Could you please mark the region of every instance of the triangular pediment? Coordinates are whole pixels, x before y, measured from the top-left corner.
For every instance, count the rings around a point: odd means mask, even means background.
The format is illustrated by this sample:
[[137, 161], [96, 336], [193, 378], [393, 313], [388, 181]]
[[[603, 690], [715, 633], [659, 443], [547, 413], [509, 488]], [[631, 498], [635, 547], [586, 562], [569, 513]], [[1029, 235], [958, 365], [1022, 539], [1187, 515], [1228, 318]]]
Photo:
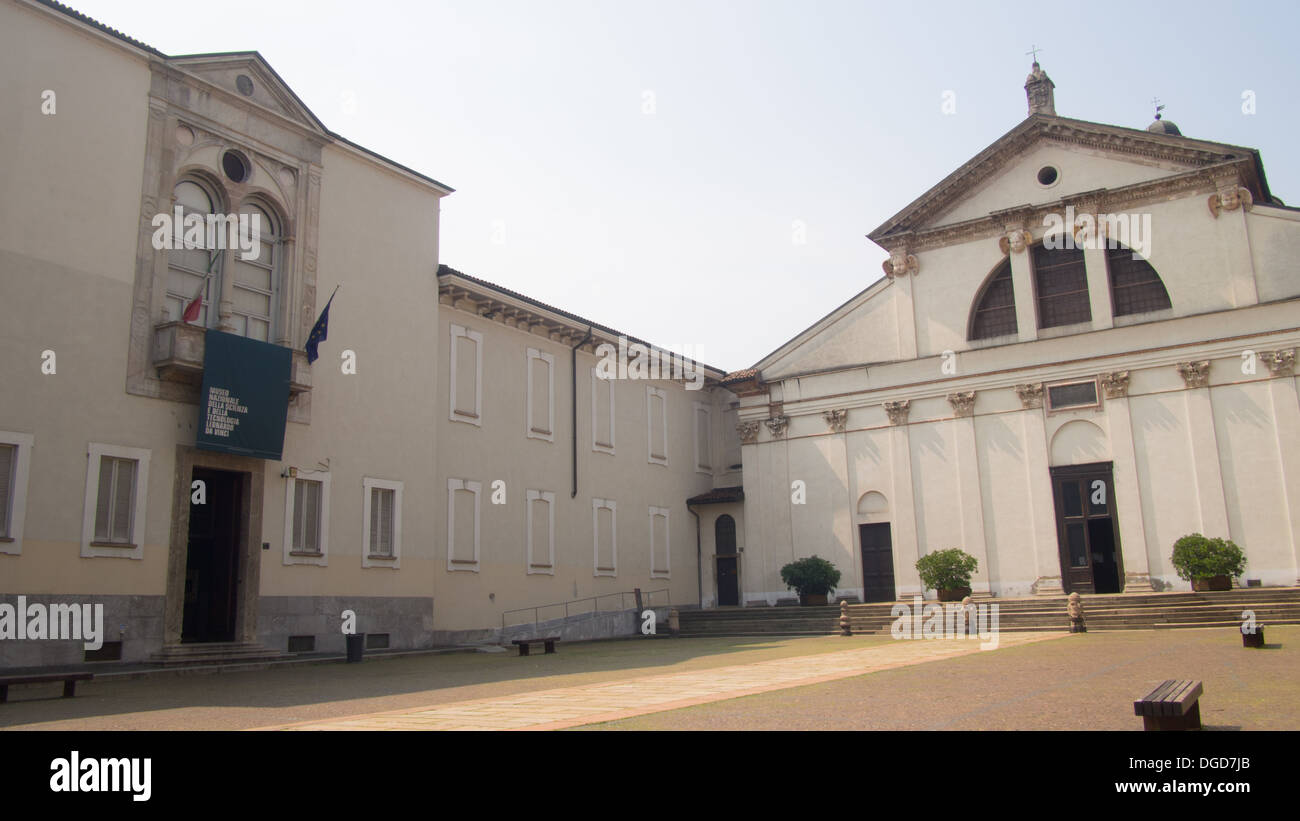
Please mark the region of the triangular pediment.
[[320, 133], [327, 134], [328, 130], [287, 85], [258, 52], [240, 52], [234, 53], [180, 56], [168, 58], [168, 63], [200, 78], [251, 103]]
[[[1252, 157], [1257, 178], [1248, 182], [1256, 197], [1268, 200], [1256, 152], [1248, 148], [1035, 113], [870, 233], [870, 239], [888, 247], [892, 237], [978, 220], [1008, 209], [1052, 203], [1086, 192], [1113, 191]], [[1057, 171], [1057, 177], [1050, 185], [1039, 182], [1038, 173], [1049, 166]]]

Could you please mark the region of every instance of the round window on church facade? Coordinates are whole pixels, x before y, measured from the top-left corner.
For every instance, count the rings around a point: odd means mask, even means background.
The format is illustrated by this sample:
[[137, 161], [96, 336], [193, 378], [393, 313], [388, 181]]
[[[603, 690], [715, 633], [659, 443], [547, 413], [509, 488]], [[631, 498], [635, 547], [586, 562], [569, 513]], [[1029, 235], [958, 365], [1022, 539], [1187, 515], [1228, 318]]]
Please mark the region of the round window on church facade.
[[225, 173], [230, 180], [237, 183], [244, 182], [249, 175], [249, 165], [243, 156], [238, 151], [227, 150], [222, 157], [222, 166]]
[[1059, 177], [1058, 170], [1053, 166], [1048, 165], [1041, 168], [1037, 174], [1037, 180], [1039, 184], [1045, 187], [1049, 187], [1056, 183]]

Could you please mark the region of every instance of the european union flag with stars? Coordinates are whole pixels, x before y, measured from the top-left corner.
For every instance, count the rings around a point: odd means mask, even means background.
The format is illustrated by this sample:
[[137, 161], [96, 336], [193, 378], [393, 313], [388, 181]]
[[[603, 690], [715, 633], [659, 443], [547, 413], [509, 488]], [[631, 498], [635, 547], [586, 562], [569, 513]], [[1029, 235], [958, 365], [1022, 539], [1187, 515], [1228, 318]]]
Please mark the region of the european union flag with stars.
[[318, 345], [327, 339], [329, 313], [330, 305], [338, 289], [337, 286], [311, 331], [305, 347], [309, 363], [313, 363], [318, 357]]

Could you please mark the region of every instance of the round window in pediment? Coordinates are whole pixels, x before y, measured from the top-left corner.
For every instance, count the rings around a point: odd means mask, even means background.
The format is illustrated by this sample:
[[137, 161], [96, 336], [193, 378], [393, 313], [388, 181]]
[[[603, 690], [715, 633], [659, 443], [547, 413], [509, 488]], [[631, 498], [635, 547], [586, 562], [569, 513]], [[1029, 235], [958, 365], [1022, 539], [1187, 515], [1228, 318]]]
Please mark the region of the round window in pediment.
[[233, 182], [242, 183], [248, 178], [250, 171], [249, 163], [239, 151], [229, 150], [222, 155], [222, 168], [228, 178]]
[[253, 81], [246, 75], [241, 74], [236, 77], [236, 86], [238, 91], [245, 96], [252, 96], [254, 89]]
[[1040, 185], [1045, 186], [1050, 186], [1056, 183], [1059, 177], [1059, 171], [1053, 166], [1048, 165], [1040, 168], [1037, 174], [1037, 180]]

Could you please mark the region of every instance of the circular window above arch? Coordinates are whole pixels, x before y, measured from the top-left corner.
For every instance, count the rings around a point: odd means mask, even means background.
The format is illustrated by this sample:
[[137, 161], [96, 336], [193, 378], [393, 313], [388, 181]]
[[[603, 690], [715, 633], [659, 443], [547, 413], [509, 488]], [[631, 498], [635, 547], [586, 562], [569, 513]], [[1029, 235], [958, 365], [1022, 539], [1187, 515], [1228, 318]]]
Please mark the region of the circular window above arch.
[[1037, 182], [1044, 187], [1050, 187], [1056, 184], [1059, 180], [1059, 172], [1057, 168], [1051, 165], [1046, 165], [1039, 169], [1037, 173]]
[[227, 177], [233, 182], [240, 183], [246, 181], [250, 173], [250, 166], [247, 160], [240, 152], [233, 150], [227, 150], [222, 157], [222, 168]]
[[247, 75], [241, 74], [236, 77], [236, 86], [238, 91], [245, 96], [251, 96], [254, 91], [254, 85], [251, 79]]

